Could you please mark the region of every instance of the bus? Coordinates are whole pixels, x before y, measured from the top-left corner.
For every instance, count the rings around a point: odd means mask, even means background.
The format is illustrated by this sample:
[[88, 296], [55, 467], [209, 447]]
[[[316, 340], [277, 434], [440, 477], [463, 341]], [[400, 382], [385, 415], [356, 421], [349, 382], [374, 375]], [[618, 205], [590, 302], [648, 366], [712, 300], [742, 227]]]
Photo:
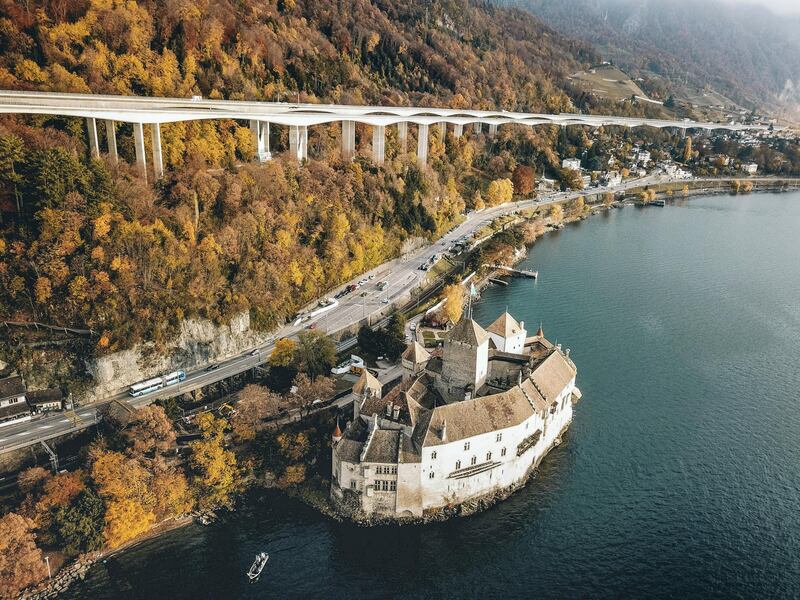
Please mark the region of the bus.
[[167, 374], [163, 376], [150, 379], [130, 386], [129, 395], [133, 397], [139, 397], [163, 388], [163, 387], [173, 385], [185, 380], [186, 376], [184, 371], [179, 370]]

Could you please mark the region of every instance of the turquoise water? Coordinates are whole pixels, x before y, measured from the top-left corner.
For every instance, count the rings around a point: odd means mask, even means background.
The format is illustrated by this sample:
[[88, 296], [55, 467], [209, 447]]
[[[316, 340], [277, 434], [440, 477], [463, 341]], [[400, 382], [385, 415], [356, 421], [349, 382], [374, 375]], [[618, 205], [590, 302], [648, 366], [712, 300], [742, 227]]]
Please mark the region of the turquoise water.
[[[551, 453], [529, 485], [506, 502], [476, 516], [428, 526], [360, 528], [331, 521], [273, 492], [247, 501], [243, 509], [211, 528], [192, 526], [152, 540], [93, 569], [87, 581], [72, 588], [64, 597], [109, 599], [138, 598], [617, 598], [625, 596], [660, 598], [800, 597], [800, 243], [800, 194], [697, 198], [658, 208], [626, 208], [599, 215], [539, 240], [523, 266], [540, 270], [539, 281], [516, 280], [509, 286], [486, 289], [473, 314], [485, 326], [507, 307], [533, 331], [542, 320], [546, 336], [571, 349], [584, 397], [565, 443]], [[262, 547], [273, 555], [259, 583], [246, 584], [244, 573]]]

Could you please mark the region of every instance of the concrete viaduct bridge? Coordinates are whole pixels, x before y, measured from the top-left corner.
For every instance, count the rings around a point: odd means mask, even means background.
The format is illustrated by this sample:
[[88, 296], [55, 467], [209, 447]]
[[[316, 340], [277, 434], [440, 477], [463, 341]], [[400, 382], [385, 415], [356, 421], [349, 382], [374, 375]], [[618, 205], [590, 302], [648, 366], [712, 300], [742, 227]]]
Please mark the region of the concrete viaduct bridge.
[[269, 131], [271, 125], [289, 127], [290, 155], [300, 161], [307, 159], [308, 127], [335, 122], [342, 122], [341, 148], [344, 159], [355, 154], [355, 123], [371, 125], [373, 134], [372, 152], [374, 162], [381, 165], [384, 161], [386, 127], [396, 126], [401, 150], [406, 151], [409, 123], [417, 127], [417, 158], [420, 165], [427, 163], [429, 128], [433, 125], [441, 128], [442, 133], [452, 124], [455, 137], [462, 136], [465, 125], [473, 127], [475, 132], [481, 132], [485, 123], [490, 136], [496, 135], [499, 126], [507, 124], [536, 125], [569, 125], [674, 128], [685, 133], [687, 129], [766, 130], [764, 125], [734, 124], [575, 114], [569, 113], [545, 114], [457, 109], [233, 101], [192, 98], [167, 98], [37, 92], [0, 91], [0, 113], [64, 116], [86, 118], [90, 152], [99, 157], [98, 120], [105, 123], [108, 155], [117, 160], [116, 123], [125, 122], [133, 126], [136, 163], [142, 176], [147, 177], [144, 125], [150, 125], [153, 171], [157, 179], [163, 176], [160, 124], [195, 120], [228, 119], [248, 121], [257, 143], [258, 161], [270, 160]]

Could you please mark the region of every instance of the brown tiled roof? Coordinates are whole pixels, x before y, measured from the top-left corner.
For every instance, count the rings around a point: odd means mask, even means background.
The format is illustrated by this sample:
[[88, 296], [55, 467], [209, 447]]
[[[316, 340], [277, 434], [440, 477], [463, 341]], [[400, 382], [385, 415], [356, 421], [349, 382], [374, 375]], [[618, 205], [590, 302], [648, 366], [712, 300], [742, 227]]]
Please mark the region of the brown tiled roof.
[[430, 353], [421, 345], [417, 341], [413, 341], [403, 353], [401, 358], [409, 361], [416, 365], [425, 362], [431, 358]]
[[548, 402], [553, 401], [564, 388], [569, 381], [577, 374], [573, 366], [559, 351], [554, 351], [537, 366], [531, 374], [531, 378]]
[[24, 414], [29, 414], [30, 410], [29, 406], [24, 402], [21, 401], [14, 404], [0, 408], [0, 419], [5, 419], [7, 418], [20, 416]]
[[25, 394], [26, 390], [22, 377], [17, 375], [17, 376], [8, 377], [4, 379], [0, 379], [0, 400], [12, 397], [16, 397]]
[[336, 445], [336, 453], [340, 460], [351, 463], [356, 463], [360, 462], [360, 457], [364, 443], [344, 437]]
[[[438, 407], [432, 410], [432, 414], [424, 440], [424, 446], [433, 446], [503, 429], [522, 423], [533, 414], [533, 407], [519, 387], [516, 386], [505, 392], [458, 402]], [[446, 423], [446, 439], [442, 441], [440, 434], [443, 423]]]
[[41, 404], [55, 402], [61, 402], [63, 397], [60, 389], [56, 388], [51, 389], [31, 391], [27, 393], [26, 398], [29, 404]]
[[467, 344], [478, 347], [489, 339], [487, 332], [472, 319], [463, 318], [448, 334], [448, 340]]
[[506, 339], [523, 331], [522, 326], [507, 312], [503, 312], [486, 330], [486, 331], [500, 336]]
[[366, 369], [364, 369], [359, 379], [354, 385], [352, 389], [353, 393], [358, 394], [363, 394], [366, 389], [369, 389], [380, 393], [382, 389], [382, 383]]
[[363, 462], [380, 463], [398, 463], [399, 442], [401, 433], [399, 430], [392, 430], [376, 429], [372, 434]]

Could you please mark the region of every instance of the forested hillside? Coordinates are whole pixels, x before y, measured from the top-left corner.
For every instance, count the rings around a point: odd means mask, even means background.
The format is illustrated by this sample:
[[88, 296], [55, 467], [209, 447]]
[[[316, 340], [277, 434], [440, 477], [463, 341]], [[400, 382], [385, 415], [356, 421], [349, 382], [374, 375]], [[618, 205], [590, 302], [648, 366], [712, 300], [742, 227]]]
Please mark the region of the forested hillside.
[[496, 4], [527, 9], [564, 34], [577, 37], [595, 45], [604, 58], [614, 60], [638, 76], [659, 75], [678, 85], [688, 83], [701, 89], [707, 85], [737, 101], [757, 107], [767, 106], [778, 112], [789, 110], [797, 114], [800, 101], [800, 38], [797, 34], [800, 18], [774, 15], [762, 7], [722, 3], [716, 0], [498, 0]]
[[[399, 157], [392, 133], [387, 141], [387, 165], [379, 169], [363, 158], [347, 164], [340, 160], [338, 125], [311, 128], [309, 163], [302, 167], [282, 158], [262, 166], [252, 164], [254, 143], [245, 122], [178, 123], [161, 128], [168, 176], [156, 185], [147, 185], [125, 164], [133, 159], [130, 125], [117, 131], [122, 164], [88, 160], [84, 124], [80, 119], [4, 117], [0, 122], [0, 175], [2, 182], [0, 237], [0, 314], [1, 318], [86, 327], [99, 332], [94, 351], [109, 352], [150, 340], [163, 352], [184, 318], [201, 317], [223, 322], [241, 311], [249, 311], [255, 326], [266, 330], [280, 323], [298, 307], [335, 285], [397, 253], [404, 238], [436, 235], [466, 206], [482, 203], [488, 180], [510, 176], [518, 162], [557, 168], [554, 130], [527, 130], [511, 139], [502, 136], [491, 149], [478, 139], [443, 142], [435, 131], [431, 139], [430, 169], [418, 170], [412, 157]], [[596, 58], [587, 47], [560, 37], [528, 14], [452, 0], [425, 2], [346, 0], [338, 2], [168, 0], [4, 1], [0, 5], [0, 88], [245, 99], [406, 103], [552, 111], [571, 110], [572, 103], [561, 87], [564, 74]], [[273, 150], [286, 145], [286, 131], [274, 128]], [[359, 140], [368, 141], [370, 131], [358, 129]]]

